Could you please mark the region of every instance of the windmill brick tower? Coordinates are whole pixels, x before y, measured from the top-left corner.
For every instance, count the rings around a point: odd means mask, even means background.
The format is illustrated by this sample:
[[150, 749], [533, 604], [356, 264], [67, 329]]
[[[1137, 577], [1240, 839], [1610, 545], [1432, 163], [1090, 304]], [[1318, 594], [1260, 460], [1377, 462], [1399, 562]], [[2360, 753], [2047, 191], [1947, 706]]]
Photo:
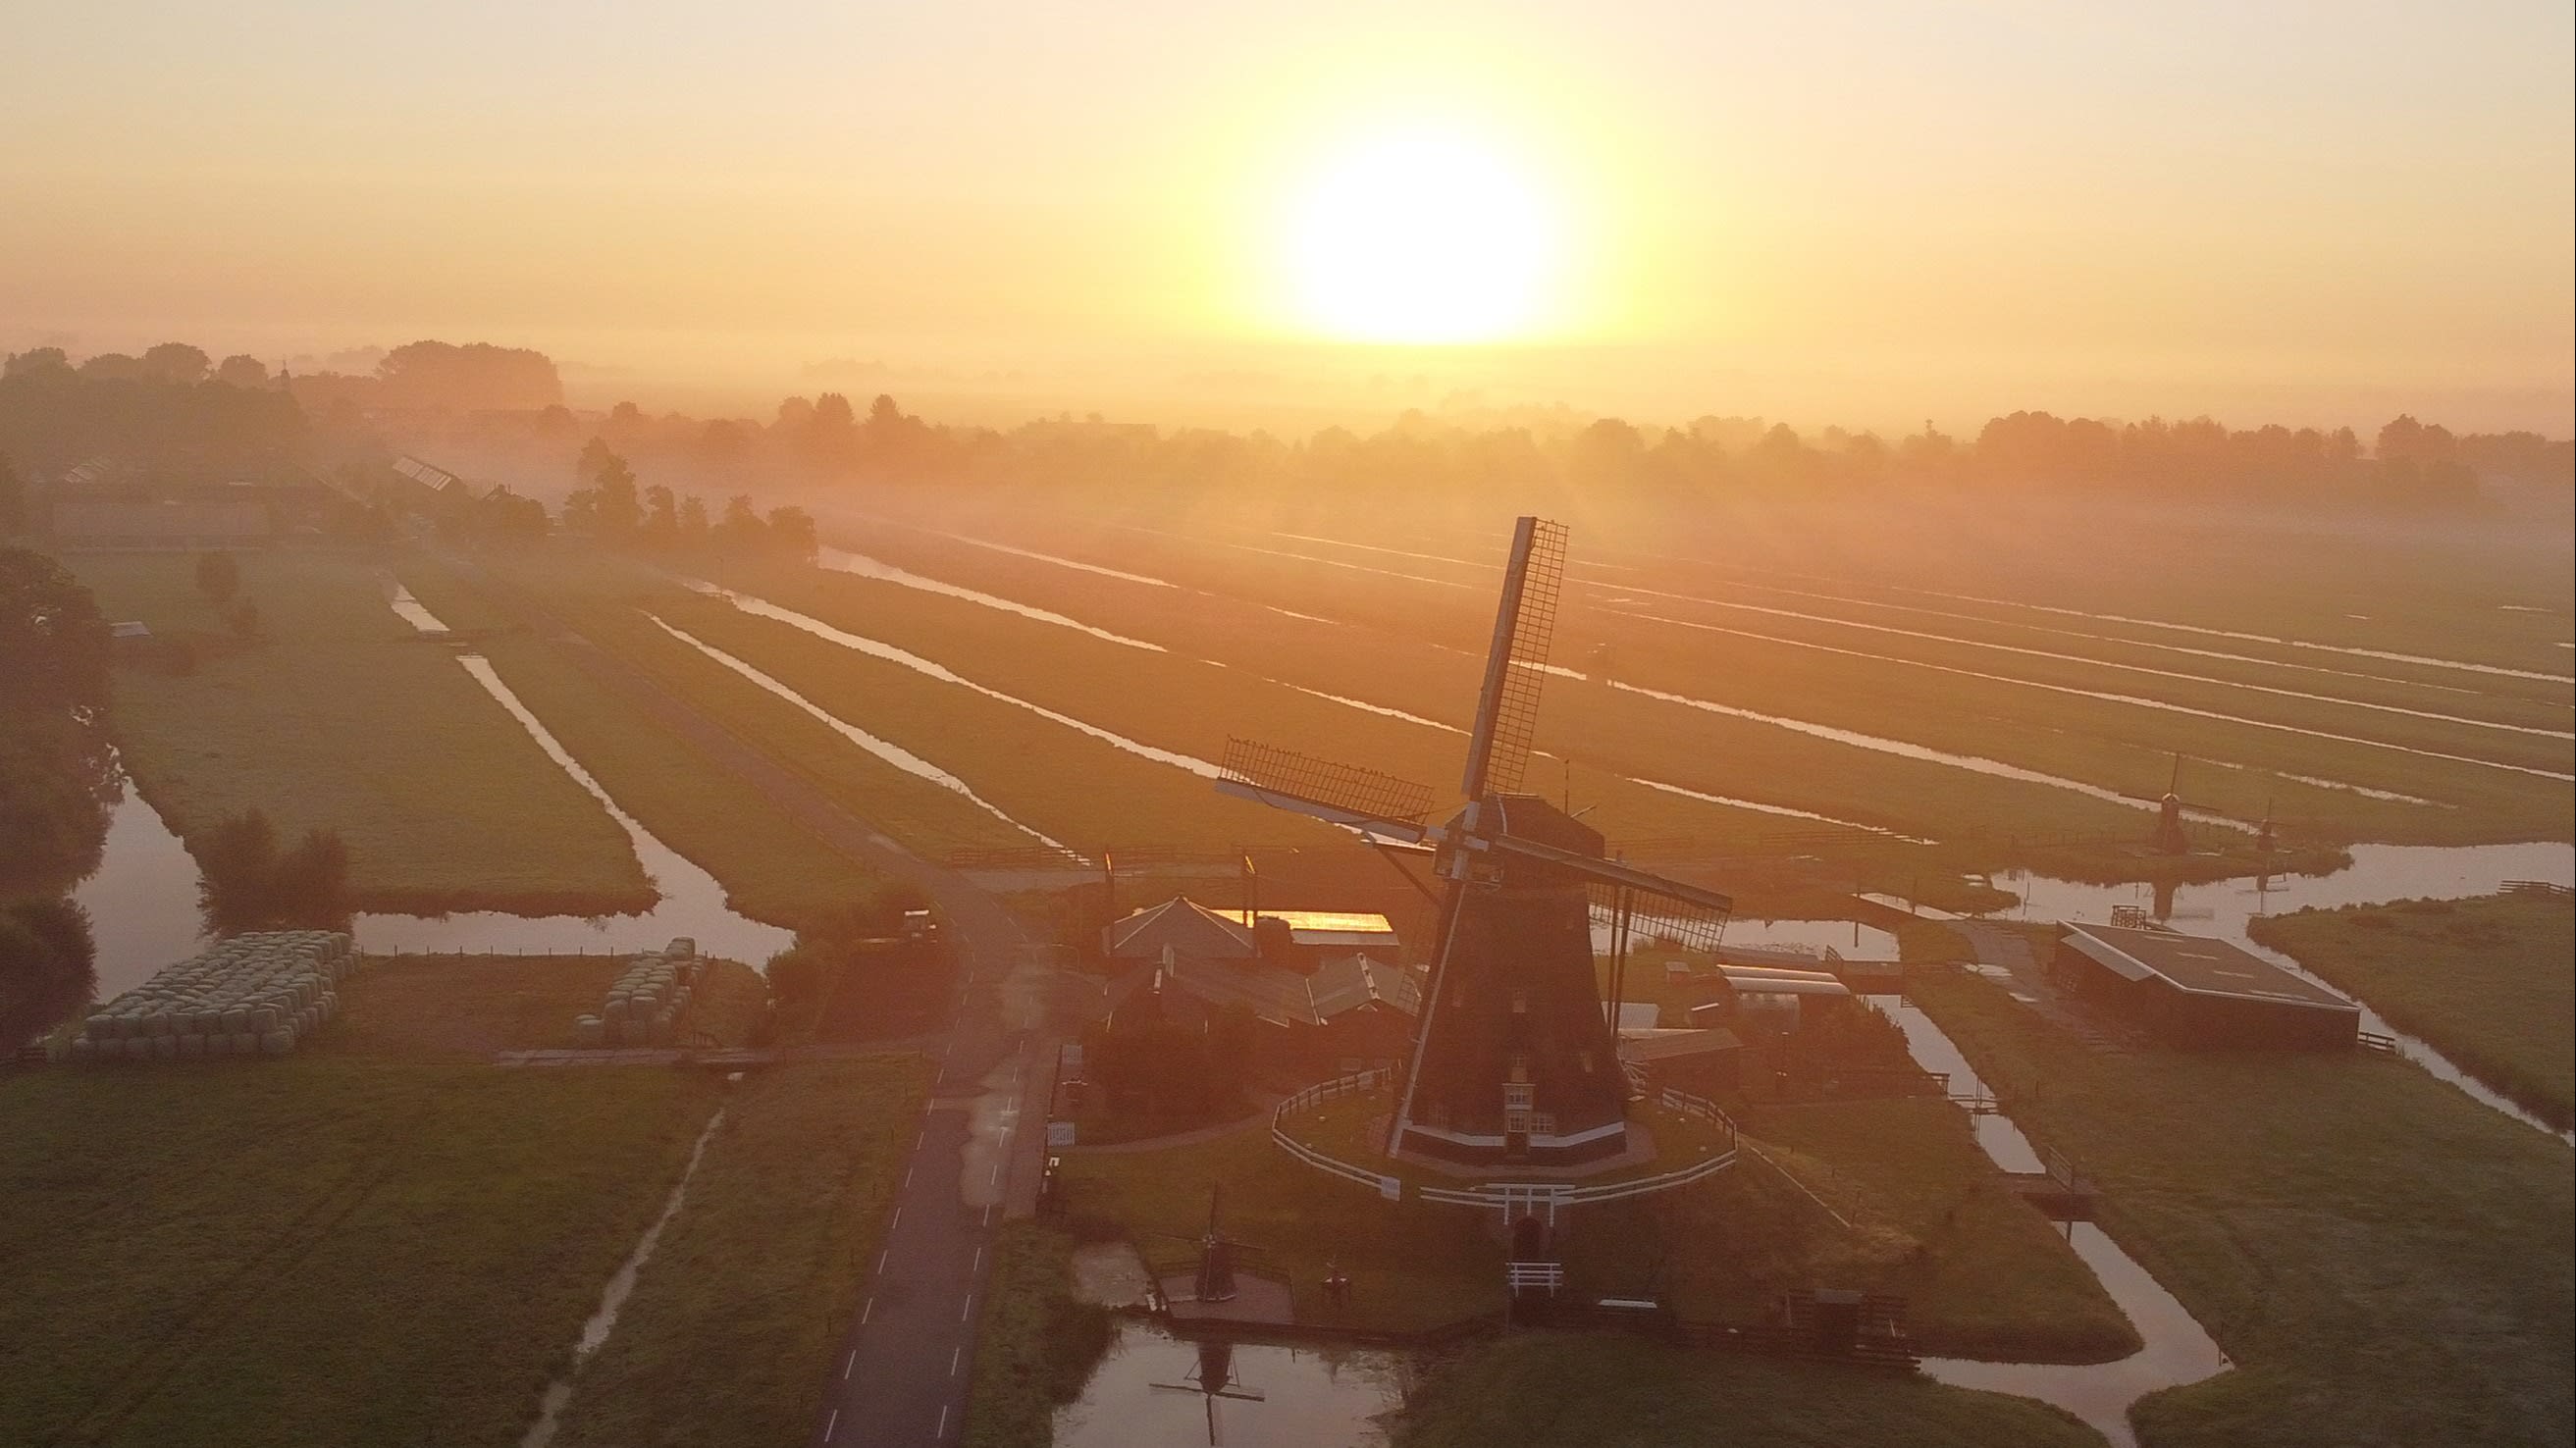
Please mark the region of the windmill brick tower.
[[1430, 850], [1445, 885], [1433, 972], [1387, 1138], [1393, 1154], [1470, 1165], [1520, 1163], [1568, 1168], [1616, 1159], [1628, 1150], [1627, 1083], [1617, 1058], [1615, 1024], [1604, 1011], [1595, 966], [1594, 923], [1606, 913], [1622, 943], [1630, 917], [1642, 910], [1660, 931], [1710, 939], [1730, 906], [1728, 897], [1613, 862], [1599, 832], [1522, 787], [1564, 571], [1566, 533], [1563, 526], [1523, 516], [1517, 523], [1469, 743], [1460, 808], [1443, 823], [1431, 824], [1431, 790], [1364, 767], [1331, 763], [1242, 740], [1230, 743], [1219, 790], [1351, 827], [1380, 848]]

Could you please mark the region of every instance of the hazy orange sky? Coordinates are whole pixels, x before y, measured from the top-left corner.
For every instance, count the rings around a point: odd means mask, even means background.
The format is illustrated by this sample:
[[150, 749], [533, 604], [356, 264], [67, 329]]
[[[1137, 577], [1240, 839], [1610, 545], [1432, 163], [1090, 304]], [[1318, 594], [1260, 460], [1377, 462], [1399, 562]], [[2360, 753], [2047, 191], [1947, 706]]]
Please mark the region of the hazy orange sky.
[[[11, 116], [0, 171], [0, 348], [132, 349], [170, 335], [272, 358], [429, 336], [533, 345], [575, 362], [579, 400], [746, 408], [824, 357], [883, 361], [894, 386], [1166, 417], [1277, 407], [1384, 409], [1470, 391], [1493, 403], [1558, 400], [1664, 419], [1717, 410], [1887, 427], [2016, 408], [2369, 424], [2401, 406], [2463, 425], [2569, 429], [2576, 386], [2576, 34], [2567, 4], [1849, 4], [1811, 7], [1282, 5], [257, 3], [15, 7], [0, 67]], [[1430, 131], [1490, 161], [1546, 234], [1501, 338], [1432, 347], [1356, 342], [1308, 296], [1319, 195], [1392, 137]]]

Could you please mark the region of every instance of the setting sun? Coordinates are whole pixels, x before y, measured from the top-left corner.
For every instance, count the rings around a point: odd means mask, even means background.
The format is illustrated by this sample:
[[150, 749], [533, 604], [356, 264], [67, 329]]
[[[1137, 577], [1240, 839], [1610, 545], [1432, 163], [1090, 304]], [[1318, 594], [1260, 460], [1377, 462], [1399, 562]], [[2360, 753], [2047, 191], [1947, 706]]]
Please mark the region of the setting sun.
[[1540, 320], [1562, 258], [1559, 232], [1545, 199], [1530, 178], [1472, 137], [1425, 128], [1374, 136], [1334, 154], [1294, 203], [1287, 256], [1298, 318], [1306, 327], [1352, 341], [1425, 344], [1490, 341], [1526, 333]]

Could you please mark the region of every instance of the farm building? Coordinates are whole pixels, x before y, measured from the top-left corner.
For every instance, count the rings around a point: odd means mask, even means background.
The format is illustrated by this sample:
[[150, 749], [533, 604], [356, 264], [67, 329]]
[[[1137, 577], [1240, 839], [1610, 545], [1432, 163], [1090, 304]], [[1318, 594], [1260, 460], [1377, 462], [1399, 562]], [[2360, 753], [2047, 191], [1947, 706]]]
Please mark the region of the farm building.
[[1384, 916], [1339, 912], [1257, 910], [1248, 929], [1243, 911], [1215, 912], [1181, 896], [1127, 915], [1103, 929], [1102, 950], [1112, 963], [1135, 963], [1108, 983], [1098, 1009], [1114, 1032], [1122, 1014], [1144, 1011], [1193, 1026], [1232, 1006], [1246, 1008], [1262, 1026], [1255, 1043], [1260, 1068], [1288, 1080], [1390, 1065], [1409, 1050], [1422, 992], [1422, 972], [1398, 963], [1399, 942]]
[[1853, 992], [1846, 984], [1824, 971], [1755, 966], [1720, 965], [1712, 982], [1719, 992], [1713, 1000], [1689, 1008], [1689, 1018], [1694, 1027], [1725, 1025], [1746, 1040], [1792, 1036], [1853, 1008]]
[[1100, 1008], [1107, 1029], [1114, 1033], [1137, 1018], [1166, 1020], [1201, 1029], [1227, 1008], [1242, 1007], [1260, 1024], [1254, 1047], [1257, 1067], [1270, 1074], [1297, 1081], [1392, 1065], [1409, 1050], [1423, 990], [1419, 971], [1357, 955], [1343, 956], [1309, 973], [1253, 959], [1195, 959], [1177, 955], [1139, 967], [1107, 983]]
[[1200, 959], [1260, 959], [1299, 970], [1313, 971], [1335, 960], [1359, 955], [1390, 962], [1401, 957], [1401, 943], [1384, 914], [1293, 910], [1213, 911], [1181, 895], [1158, 904], [1138, 909], [1103, 929], [1102, 953], [1111, 960], [1158, 961], [1167, 947], [1182, 957]]
[[1621, 1030], [1619, 1046], [1619, 1060], [1638, 1069], [1651, 1086], [1669, 1087], [1707, 1097], [1731, 1097], [1739, 1093], [1743, 1044], [1732, 1032], [1721, 1028]]
[[2055, 976], [2071, 990], [2144, 1027], [2173, 1045], [2193, 1048], [2322, 1049], [2352, 1046], [2359, 1037], [2358, 1007], [2227, 942], [2162, 930], [2068, 923], [2050, 966]]

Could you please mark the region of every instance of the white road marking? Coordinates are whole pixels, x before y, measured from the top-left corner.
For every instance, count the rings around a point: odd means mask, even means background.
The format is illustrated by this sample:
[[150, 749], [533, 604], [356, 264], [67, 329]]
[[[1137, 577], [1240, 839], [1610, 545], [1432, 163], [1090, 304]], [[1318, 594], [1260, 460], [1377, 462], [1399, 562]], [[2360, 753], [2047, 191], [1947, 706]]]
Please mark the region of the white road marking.
[[991, 1223], [993, 1206], [989, 1202], [983, 1213], [983, 1225], [989, 1229]]
[[982, 1257], [985, 1249], [979, 1244], [975, 1252], [974, 1261], [970, 1271], [980, 1271]]
[[955, 1377], [959, 1374], [962, 1358], [962, 1344], [952, 1349], [951, 1377]]
[[890, 1248], [881, 1250], [880, 1259], [876, 1270], [878, 1275], [882, 1275], [885, 1270], [890, 1253]]
[[848, 1380], [854, 1367], [855, 1361], [855, 1349], [848, 1354], [845, 1360], [844, 1370], [841, 1376], [844, 1381]]
[[942, 1404], [938, 1426], [934, 1434], [934, 1439], [944, 1439], [946, 1424], [950, 1410], [948, 1405]]
[[909, 1164], [902, 1185], [902, 1190], [908, 1190], [912, 1179], [913, 1169]]
[[870, 1295], [863, 1307], [862, 1324], [867, 1323], [872, 1315], [873, 1303], [873, 1297]]
[[961, 1304], [961, 1322], [967, 1321], [971, 1314], [972, 1296], [971, 1292], [965, 1296]]
[[837, 1408], [833, 1408], [827, 1421], [827, 1427], [824, 1437], [827, 1442], [831, 1440], [836, 1432], [837, 1422]]
[[901, 1205], [897, 1205], [894, 1209], [889, 1225], [889, 1235], [899, 1224], [903, 1209]]

